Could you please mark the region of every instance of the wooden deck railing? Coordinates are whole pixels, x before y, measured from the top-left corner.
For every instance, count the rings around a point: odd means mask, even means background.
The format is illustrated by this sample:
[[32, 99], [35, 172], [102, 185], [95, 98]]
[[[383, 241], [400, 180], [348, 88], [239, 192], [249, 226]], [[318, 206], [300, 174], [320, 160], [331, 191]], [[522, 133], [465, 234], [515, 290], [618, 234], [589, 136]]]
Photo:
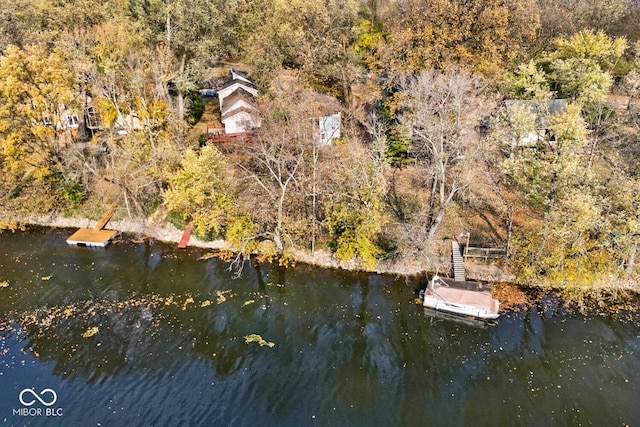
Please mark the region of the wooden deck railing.
[[484, 259], [493, 258], [507, 258], [507, 252], [506, 248], [494, 248], [472, 247], [464, 247], [464, 251], [463, 253], [464, 257], [477, 258], [486, 258]]

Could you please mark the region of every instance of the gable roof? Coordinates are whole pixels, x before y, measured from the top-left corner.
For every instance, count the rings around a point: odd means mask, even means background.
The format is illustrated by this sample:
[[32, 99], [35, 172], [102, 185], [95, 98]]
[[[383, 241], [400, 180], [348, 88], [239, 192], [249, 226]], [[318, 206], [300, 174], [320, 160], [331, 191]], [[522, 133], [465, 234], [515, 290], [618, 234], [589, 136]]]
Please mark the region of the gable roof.
[[256, 109], [245, 106], [238, 106], [240, 107], [229, 110], [222, 115], [221, 120], [223, 123], [229, 119], [241, 113], [246, 113], [252, 116], [255, 112], [255, 110]]
[[253, 84], [254, 83], [249, 80], [247, 73], [245, 72], [240, 71], [233, 68], [230, 68], [229, 72], [232, 80], [242, 80]]
[[221, 113], [223, 116], [229, 111], [234, 108], [235, 105], [244, 101], [243, 103], [249, 106], [251, 106], [255, 96], [241, 87], [233, 92], [222, 100]]
[[218, 91], [221, 91], [234, 85], [239, 85], [240, 87], [245, 86], [249, 88], [257, 90], [257, 86], [252, 82], [246, 79], [230, 79], [223, 84]]

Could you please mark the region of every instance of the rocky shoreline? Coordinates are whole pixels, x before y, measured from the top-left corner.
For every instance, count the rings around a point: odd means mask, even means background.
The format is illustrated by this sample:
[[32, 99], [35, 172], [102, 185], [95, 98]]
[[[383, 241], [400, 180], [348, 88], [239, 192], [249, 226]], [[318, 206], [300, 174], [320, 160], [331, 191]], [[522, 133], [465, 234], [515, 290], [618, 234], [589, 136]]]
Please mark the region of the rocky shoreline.
[[[107, 228], [115, 230], [119, 233], [151, 238], [168, 243], [178, 243], [181, 238], [183, 231], [163, 219], [164, 215], [161, 210], [147, 218], [139, 217], [135, 218], [127, 217], [120, 219], [113, 219], [108, 223]], [[447, 275], [450, 270], [450, 254], [446, 248], [428, 258], [416, 259], [402, 263], [382, 261], [370, 272], [381, 274], [387, 274], [403, 276], [413, 276], [422, 275], [428, 272], [437, 272], [442, 275]], [[12, 215], [11, 220], [26, 225], [33, 225], [57, 228], [92, 228], [98, 221], [84, 217], [68, 217], [56, 212], [51, 212], [46, 214], [30, 215], [16, 218]], [[337, 259], [333, 253], [325, 250], [312, 251], [299, 249], [293, 249], [287, 253], [296, 261], [324, 268], [342, 269], [351, 271], [362, 270], [358, 263], [354, 261], [347, 262]], [[467, 275], [469, 280], [492, 282], [513, 282], [516, 278], [496, 265], [488, 265], [480, 263], [467, 263]], [[189, 242], [189, 246], [215, 250], [232, 250], [224, 240], [203, 241], [192, 235]]]

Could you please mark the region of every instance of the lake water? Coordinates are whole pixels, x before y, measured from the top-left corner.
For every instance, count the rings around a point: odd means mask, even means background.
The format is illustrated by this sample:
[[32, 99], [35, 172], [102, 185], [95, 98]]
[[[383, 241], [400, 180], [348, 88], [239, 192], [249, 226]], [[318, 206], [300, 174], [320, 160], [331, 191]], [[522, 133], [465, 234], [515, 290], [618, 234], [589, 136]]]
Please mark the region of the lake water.
[[122, 240], [105, 248], [71, 247], [65, 243], [69, 230], [34, 229], [26, 233], [0, 233], [0, 280], [10, 284], [0, 290], [0, 425], [129, 426], [606, 426], [640, 425], [640, 322], [599, 317], [569, 317], [560, 313], [552, 299], [540, 309], [503, 315], [495, 325], [483, 326], [440, 319], [413, 302], [420, 284], [418, 280], [321, 269], [300, 265], [292, 269], [246, 264], [240, 279], [228, 270], [228, 264], [216, 259], [198, 259], [208, 251], [194, 248], [183, 250], [159, 242]]

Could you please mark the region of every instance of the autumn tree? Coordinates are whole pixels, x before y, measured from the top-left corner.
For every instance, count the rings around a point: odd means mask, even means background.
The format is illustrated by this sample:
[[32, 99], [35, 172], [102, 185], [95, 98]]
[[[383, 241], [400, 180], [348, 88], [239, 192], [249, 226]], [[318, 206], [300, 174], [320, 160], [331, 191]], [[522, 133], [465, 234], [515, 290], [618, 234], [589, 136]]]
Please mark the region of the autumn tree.
[[416, 166], [422, 171], [425, 186], [430, 194], [425, 225], [429, 240], [434, 237], [444, 217], [448, 204], [455, 198], [476, 190], [483, 183], [488, 166], [493, 159], [487, 140], [479, 131], [482, 120], [490, 114], [495, 103], [485, 81], [478, 77], [458, 69], [444, 72], [432, 70], [422, 72], [415, 78], [410, 79], [404, 88], [402, 105], [403, 111], [402, 122], [408, 129], [413, 141], [411, 149], [416, 158]]
[[612, 232], [602, 234], [603, 240], [606, 239], [603, 245], [608, 251], [615, 262], [611, 269], [615, 268], [615, 272], [619, 276], [637, 280], [639, 273], [637, 258], [640, 241], [640, 191], [639, 193], [640, 183], [637, 177], [621, 171], [614, 171], [605, 181], [601, 187], [600, 203], [603, 207], [602, 212], [606, 217], [609, 225], [608, 230]]
[[560, 37], [553, 42], [554, 50], [548, 54], [545, 60], [550, 70], [554, 88], [558, 93], [558, 97], [572, 99], [585, 103], [601, 100], [608, 92], [613, 82], [611, 71], [626, 49], [626, 42], [623, 38], [612, 39], [600, 31], [583, 30], [568, 38]]
[[96, 24], [106, 19], [106, 11], [109, 2], [101, 2], [94, 0], [63, 0], [54, 2], [43, 0], [18, 0], [14, 1], [0, 0], [0, 53], [9, 45], [13, 45], [23, 48], [29, 45], [42, 44], [51, 46], [56, 45], [60, 35], [67, 31], [81, 28], [90, 30]]
[[371, 69], [397, 76], [432, 68], [446, 69], [458, 65], [463, 65], [475, 71], [490, 75], [496, 75], [508, 64], [523, 55], [523, 50], [535, 37], [535, 33], [538, 23], [536, 4], [529, 0], [513, 1], [494, 0], [488, 1], [461, 1], [457, 0], [415, 1], [403, 0], [394, 3], [382, 18], [385, 36], [380, 38], [370, 63]]
[[260, 225], [261, 233], [255, 238], [268, 239], [272, 241], [278, 254], [283, 254], [286, 247], [292, 247], [299, 214], [300, 204], [304, 205], [306, 194], [301, 185], [301, 180], [308, 165], [311, 144], [313, 135], [312, 126], [312, 117], [305, 108], [304, 91], [293, 90], [288, 93], [270, 100], [264, 99], [260, 107], [261, 127], [255, 130], [249, 141], [241, 141], [234, 146], [234, 166], [239, 172], [239, 179], [243, 188], [241, 203], [250, 208], [254, 219]]
[[325, 185], [327, 189], [324, 193], [323, 204], [330, 241], [330, 245], [338, 258], [345, 261], [359, 260], [365, 268], [373, 268], [383, 252], [377, 243], [388, 219], [385, 210], [384, 198], [386, 191], [386, 160], [383, 153], [364, 146], [356, 141], [351, 141], [349, 146], [342, 147], [338, 154], [340, 158]]
[[217, 61], [224, 55], [233, 25], [234, 2], [228, 2], [220, 0], [171, 0], [166, 2], [166, 24], [164, 33], [166, 50], [160, 51], [166, 53], [171, 52], [175, 58], [171, 78], [171, 82], [175, 88], [177, 101], [177, 114], [179, 119], [183, 120], [185, 116], [185, 98], [188, 92], [199, 89], [197, 85], [205, 64], [210, 61]]
[[534, 232], [528, 230], [516, 250], [516, 262], [520, 267], [520, 278], [531, 281], [536, 275], [553, 274], [558, 281], [563, 274], [566, 281], [578, 280], [578, 274], [581, 281], [589, 282], [594, 264], [588, 258], [598, 244], [591, 238], [601, 226], [601, 207], [597, 200], [592, 174], [588, 168], [588, 132], [578, 104], [569, 104], [565, 111], [560, 111], [548, 117], [550, 137], [537, 146], [516, 148], [502, 164], [503, 172], [527, 197], [532, 208], [536, 209], [542, 219], [538, 229]]
[[613, 71], [626, 48], [626, 41], [621, 38], [613, 39], [600, 31], [584, 30], [567, 37], [559, 37], [553, 41], [553, 50], [526, 63], [520, 64], [515, 71], [506, 74], [504, 92], [513, 99], [550, 99], [554, 97], [570, 99], [580, 102], [584, 106], [602, 101], [613, 84]]
[[163, 88], [168, 65], [157, 59], [157, 50], [146, 46], [144, 36], [130, 32], [125, 23], [117, 21], [103, 24], [93, 43], [89, 43], [91, 66], [85, 70], [93, 97], [93, 106], [99, 114], [106, 138], [107, 150], [101, 158], [103, 164], [92, 168], [89, 161], [84, 162], [96, 179], [112, 183], [123, 197], [130, 213], [142, 213], [153, 200], [158, 198], [167, 176], [174, 170], [180, 161], [179, 153], [185, 146], [183, 134], [185, 126], [177, 117]]
[[63, 55], [58, 51], [48, 52], [44, 45], [27, 46], [24, 50], [12, 46], [8, 47], [0, 59], [0, 142], [2, 150], [2, 168], [6, 171], [43, 179], [61, 170], [61, 152], [64, 140], [64, 124], [62, 115], [65, 109], [71, 109], [76, 101], [73, 91], [75, 79]]
[[222, 235], [222, 228], [231, 210], [232, 202], [230, 193], [226, 158], [214, 147], [209, 145], [202, 148], [199, 153], [188, 149], [183, 156], [180, 169], [174, 174], [169, 177], [169, 188], [163, 192], [164, 203], [169, 210], [179, 212], [185, 221], [192, 221], [199, 232], [203, 235], [213, 231], [216, 235]]
[[243, 8], [239, 25], [246, 29], [247, 37], [243, 44], [245, 60], [254, 67], [254, 75], [263, 89], [273, 86], [278, 86], [278, 75], [281, 69], [296, 69], [312, 85], [325, 91], [332, 92], [348, 103], [351, 85], [361, 73], [358, 59], [353, 48], [357, 35], [354, 29], [358, 18], [359, 2], [355, 0], [337, 1], [266, 0], [259, 6], [252, 3]]
[[508, 72], [505, 77], [503, 91], [509, 99], [534, 100], [546, 100], [555, 98], [555, 94], [551, 89], [550, 77], [546, 73], [541, 64], [539, 64], [534, 60], [530, 60], [529, 62], [519, 65], [515, 71]]
[[538, 0], [540, 15], [540, 28], [538, 32], [538, 46], [545, 50], [553, 39], [573, 34], [584, 29], [592, 29], [598, 31], [603, 31], [610, 34], [616, 33], [620, 35], [627, 33], [632, 34], [636, 31], [633, 27], [633, 17], [637, 14], [638, 6], [631, 1], [625, 0]]

